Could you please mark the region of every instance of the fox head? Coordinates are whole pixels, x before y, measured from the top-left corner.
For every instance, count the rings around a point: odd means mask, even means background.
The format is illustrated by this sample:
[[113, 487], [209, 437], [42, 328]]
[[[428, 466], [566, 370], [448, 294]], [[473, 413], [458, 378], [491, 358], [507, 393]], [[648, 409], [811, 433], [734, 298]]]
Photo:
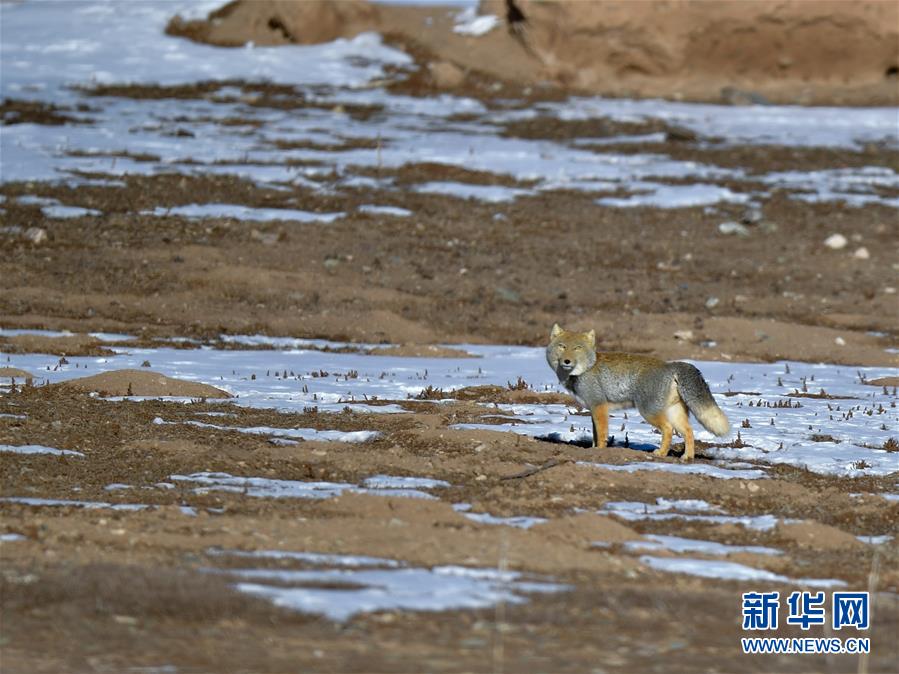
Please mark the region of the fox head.
[[547, 361], [562, 382], [570, 376], [578, 376], [590, 369], [596, 363], [596, 349], [595, 330], [583, 333], [566, 331], [556, 324], [552, 328], [549, 345], [546, 350]]

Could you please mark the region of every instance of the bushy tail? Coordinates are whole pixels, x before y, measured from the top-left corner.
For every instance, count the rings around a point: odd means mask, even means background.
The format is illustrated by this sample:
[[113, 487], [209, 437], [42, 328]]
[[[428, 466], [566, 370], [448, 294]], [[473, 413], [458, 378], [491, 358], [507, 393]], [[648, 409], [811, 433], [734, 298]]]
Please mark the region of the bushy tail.
[[690, 411], [707, 430], [718, 436], [726, 436], [730, 431], [730, 424], [726, 416], [716, 403], [706, 382], [697, 368], [687, 363], [673, 363], [676, 367], [675, 378], [678, 392]]

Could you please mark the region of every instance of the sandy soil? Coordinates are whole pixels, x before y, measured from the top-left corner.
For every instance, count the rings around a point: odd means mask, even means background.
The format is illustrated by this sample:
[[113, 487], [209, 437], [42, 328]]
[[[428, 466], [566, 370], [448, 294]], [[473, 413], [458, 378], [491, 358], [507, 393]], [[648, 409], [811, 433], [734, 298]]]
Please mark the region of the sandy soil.
[[[785, 575], [841, 578], [854, 587], [878, 589], [869, 672], [889, 672], [896, 655], [893, 635], [899, 622], [897, 545], [878, 546], [877, 575], [870, 576], [875, 551], [854, 536], [894, 531], [899, 505], [873, 495], [851, 498], [849, 492], [886, 490], [889, 478], [844, 479], [821, 477], [786, 467], [772, 469], [773, 479], [752, 482], [660, 473], [632, 474], [574, 467], [571, 461], [589, 459], [615, 464], [639, 460], [630, 449], [614, 448], [598, 451], [485, 431], [452, 431], [446, 426], [477, 413], [471, 401], [492, 401], [490, 392], [471, 390], [470, 400], [435, 408], [409, 401], [405, 415], [289, 414], [236, 408], [218, 403], [110, 403], [64, 387], [31, 387], [0, 399], [0, 423], [0, 442], [39, 442], [84, 452], [86, 458], [0, 455], [0, 488], [5, 494], [149, 504], [154, 508], [136, 512], [29, 507], [10, 503], [0, 505], [3, 532], [24, 535], [25, 540], [1, 543], [5, 672], [94, 672], [175, 664], [180, 671], [303, 671], [328, 672], [499, 671], [698, 671], [856, 671], [855, 657], [737, 657], [740, 607], [736, 585], [649, 570], [622, 546], [649, 533], [671, 533], [733, 544], [774, 545], [786, 553], [776, 557], [741, 552], [727, 559]], [[576, 591], [535, 596], [526, 604], [488, 610], [360, 615], [344, 625], [283, 610], [234, 591], [223, 579], [200, 570], [228, 564], [209, 551], [220, 548], [301, 550], [394, 557], [416, 565], [458, 564], [507, 567], [569, 583]], [[328, 500], [264, 499], [220, 492], [196, 493], [183, 486], [166, 490], [153, 486], [171, 475], [218, 471], [292, 479], [357, 483], [370, 474], [426, 475], [450, 482], [436, 501], [351, 494]], [[625, 524], [593, 513], [572, 514], [578, 508], [594, 510], [605, 501], [643, 500], [647, 497], [701, 498], [736, 514], [774, 513], [797, 521], [766, 532], [728, 525], [644, 521]], [[274, 446], [263, 437], [187, 426], [151, 424], [152, 418], [187, 419], [202, 411], [235, 413], [228, 424], [380, 430], [381, 438], [358, 446], [304, 441], [297, 447]], [[474, 511], [551, 518], [527, 530], [474, 523], [450, 507], [455, 502], [471, 502]], [[524, 477], [510, 478], [551, 460], [556, 466]], [[132, 488], [111, 493], [104, 486], [123, 482]], [[183, 504], [197, 509], [196, 518], [181, 512]], [[289, 562], [272, 562], [274, 568], [292, 568]]]
[[[81, 217], [49, 229], [49, 240], [38, 246], [12, 238], [0, 238], [0, 271], [7, 284], [0, 298], [0, 321], [4, 326], [134, 333], [143, 338], [186, 336], [214, 339], [221, 333], [261, 333], [355, 341], [422, 344], [476, 342], [543, 344], [553, 322], [598, 330], [600, 349], [653, 352], [664, 358], [771, 360], [782, 358], [852, 364], [887, 365], [897, 360], [884, 349], [897, 346], [899, 302], [891, 259], [895, 210], [881, 207], [847, 208], [797, 202], [783, 192], [767, 201], [763, 215], [775, 228], [755, 227], [749, 237], [724, 236], [716, 230], [721, 220], [741, 218], [742, 206], [722, 206], [724, 213], [708, 214], [703, 208], [598, 210], [589, 194], [552, 190], [501, 206], [506, 219], [495, 225], [496, 205], [439, 195], [353, 188], [338, 198], [303, 190], [276, 192], [233, 177], [127, 177], [127, 188], [6, 185], [5, 194], [37, 193], [108, 213], [104, 218]], [[135, 211], [192, 203], [199, 192], [211, 201], [269, 207], [294, 207], [349, 214], [328, 226], [245, 223], [228, 219], [202, 223], [178, 217], [154, 218]], [[106, 346], [91, 338], [0, 337], [4, 351], [40, 351], [61, 354], [101, 354]], [[400, 183], [445, 179], [479, 183], [483, 177], [448, 167], [415, 164], [392, 172]], [[24, 226], [47, 226], [39, 207], [6, 202], [7, 218]], [[414, 209], [417, 222], [352, 211], [366, 202]], [[851, 249], [831, 251], [822, 242], [835, 230], [873, 252], [868, 260], [853, 258]], [[756, 171], [775, 165], [765, 149], [737, 148], [733, 155], [753, 158]], [[701, 160], [705, 152], [672, 143], [678, 153]], [[792, 167], [815, 165], [797, 151]]]
[[[766, 101], [805, 104], [895, 105], [899, 99], [899, 27], [899, 9], [894, 3], [873, 1], [847, 3], [833, 0], [744, 1], [723, 3], [712, 0], [590, 3], [579, 0], [515, 0], [522, 17], [511, 31], [505, 24], [478, 38], [454, 33], [454, 9], [374, 6], [360, 0], [293, 2], [289, 0], [236, 0], [215, 11], [206, 21], [172, 20], [168, 32], [217, 45], [237, 47], [250, 41], [260, 45], [320, 43], [373, 30], [386, 34], [388, 40], [425, 55], [432, 84], [438, 88], [458, 90], [473, 86], [486, 77], [511, 84], [606, 95], [742, 103]], [[508, 11], [505, 0], [485, 0], [479, 11], [506, 19]]]

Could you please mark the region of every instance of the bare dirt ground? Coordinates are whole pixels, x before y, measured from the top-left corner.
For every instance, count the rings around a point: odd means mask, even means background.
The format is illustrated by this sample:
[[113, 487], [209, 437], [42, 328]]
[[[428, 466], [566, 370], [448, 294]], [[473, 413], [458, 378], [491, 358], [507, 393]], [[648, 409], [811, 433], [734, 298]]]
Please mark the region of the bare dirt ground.
[[[799, 469], [775, 468], [773, 479], [753, 482], [661, 473], [586, 472], [565, 462], [584, 459], [614, 464], [635, 460], [628, 449], [588, 450], [484, 431], [451, 431], [445, 426], [481, 413], [470, 401], [440, 407], [439, 414], [413, 401], [403, 415], [340, 414], [290, 415], [203, 404], [105, 402], [61, 387], [38, 387], [0, 399], [0, 413], [27, 414], [27, 420], [0, 419], [0, 442], [36, 442], [83, 451], [88, 458], [0, 455], [3, 492], [51, 498], [77, 499], [151, 504], [155, 508], [138, 512], [3, 505], [3, 528], [27, 539], [3, 544], [4, 672], [135, 671], [174, 663], [180, 671], [319, 671], [323, 672], [524, 671], [855, 671], [856, 657], [739, 657], [740, 600], [735, 584], [650, 571], [621, 546], [645, 533], [669, 533], [736, 544], [775, 545], [786, 553], [773, 558], [744, 552], [727, 558], [784, 575], [841, 578], [854, 587], [877, 589], [870, 671], [890, 671], [896, 655], [892, 637], [899, 623], [896, 545], [871, 547], [850, 534], [894, 532], [898, 505], [876, 496], [850, 498], [849, 492], [885, 490], [891, 480], [819, 478]], [[286, 611], [234, 591], [221, 577], [201, 571], [226, 564], [209, 551], [220, 548], [305, 550], [399, 558], [417, 565], [459, 564], [507, 567], [554, 578], [577, 588], [572, 592], [533, 596], [527, 604], [496, 610], [363, 614], [344, 624]], [[438, 501], [348, 494], [332, 500], [262, 499], [242, 495], [153, 487], [171, 475], [215, 471], [303, 480], [354, 482], [374, 473], [427, 475], [451, 482]], [[803, 521], [762, 532], [724, 524], [653, 522], [619, 523], [597, 514], [572, 514], [606, 501], [641, 500], [649, 496], [676, 499], [703, 498], [734, 513], [774, 513]], [[238, 412], [234, 424], [381, 430], [380, 439], [360, 446], [305, 441], [299, 448], [274, 446], [265, 439], [232, 432], [150, 423], [157, 414], [176, 421], [200, 410]], [[528, 530], [473, 523], [449, 507], [452, 502], [470, 502], [477, 511], [550, 518]], [[560, 465], [527, 477], [503, 479], [554, 458]], [[133, 489], [112, 493], [104, 485], [125, 482]], [[195, 518], [180, 512], [187, 503], [199, 512]], [[284, 560], [269, 562], [276, 568], [296, 568]], [[800, 634], [787, 627], [776, 634]]]
[[[196, 403], [106, 401], [74, 386], [16, 386], [0, 394], [0, 444], [37, 444], [84, 453], [84, 457], [0, 453], [0, 496], [149, 504], [140, 511], [0, 504], [0, 533], [25, 537], [0, 543], [0, 668], [4, 672], [624, 672], [893, 672], [899, 657], [899, 545], [870, 546], [856, 536], [897, 534], [899, 503], [876, 495], [897, 489], [893, 477], [837, 478], [784, 466], [771, 467], [768, 480], [716, 480], [703, 475], [575, 469], [574, 460], [621, 464], [648, 458], [622, 446], [598, 450], [493, 432], [450, 429], [461, 422], [490, 423], [480, 402], [560, 402], [559, 394], [473, 388], [438, 406], [426, 400], [402, 400], [400, 414], [287, 414], [198, 400], [209, 392], [123, 375], [104, 378], [85, 388], [112, 394], [198, 396]], [[110, 344], [86, 335], [99, 330], [134, 334], [133, 346], [156, 347], [172, 336], [216, 342], [221, 334], [265, 334], [384, 344], [387, 355], [457, 356], [453, 343], [544, 344], [553, 322], [597, 331], [599, 348], [703, 360], [792, 360], [894, 367], [899, 343], [895, 208], [800, 202], [778, 188], [764, 201], [762, 221], [747, 218], [748, 236], [724, 236], [717, 226], [744, 218], [745, 207], [598, 209], [591, 194], [553, 189], [498, 205], [402, 188], [431, 180], [516, 186], [515, 179], [431, 163], [355, 171], [393, 180], [400, 189], [343, 187], [338, 195], [305, 189], [275, 190], [233, 176], [127, 175], [124, 187], [4, 182], [3, 224], [46, 229], [41, 242], [13, 234], [0, 235], [0, 327], [73, 330], [73, 337], [0, 336], [0, 353], [108, 356]], [[382, 556], [422, 566], [504, 567], [571, 586], [569, 591], [529, 596], [526, 603], [473, 610], [364, 612], [344, 624], [278, 607], [235, 590], [217, 549], [271, 549]], [[740, 553], [727, 559], [793, 578], [832, 578], [873, 593], [872, 656], [740, 656], [740, 583], [653, 571], [623, 544], [647, 534], [670, 534], [736, 545], [775, 546], [782, 556]], [[666, 132], [664, 142], [594, 147], [594, 152], [652, 152], [686, 160], [763, 172], [861, 166], [899, 167], [899, 152], [875, 146], [854, 150], [708, 145], [659, 124], [625, 130], [629, 133]], [[159, 488], [169, 477], [201, 471], [354, 484], [375, 474], [430, 477], [450, 482], [430, 500], [351, 494], [325, 500], [255, 498], [245, 494]], [[595, 513], [605, 502], [704, 499], [729, 513], [799, 520], [763, 532], [731, 524], [673, 521], [623, 522]], [[234, 413], [229, 425], [380, 431], [374, 441], [359, 444], [306, 441], [291, 447], [235, 431], [153, 423], [154, 418], [185, 419], [199, 411]], [[347, 214], [328, 225], [151, 216], [140, 212], [202, 201]], [[620, 123], [545, 120], [510, 124], [501, 132], [513, 137], [565, 139], [623, 133]], [[457, 91], [490, 102], [515, 92], [526, 103], [560, 95], [470, 72]], [[5, 101], [4, 122], [57, 125], [90, 113], [90, 101], [80, 111]], [[108, 87], [96, 92], [117, 99], [202, 99], [220, 86], [202, 84], [180, 87]], [[241, 83], [256, 106], [301, 110], [318, 104], [275, 86]], [[451, 508], [462, 501], [492, 515], [548, 518], [529, 530], [478, 523]], [[104, 214], [54, 221], [19, 195], [51, 197]], [[427, 96], [437, 89], [424, 75], [393, 85], [398, 93]], [[373, 203], [412, 209], [413, 219], [358, 212], [356, 206]], [[822, 242], [835, 231], [847, 236], [849, 247], [833, 251]], [[257, 560], [257, 567], [305, 568], [289, 560]], [[360, 118], [379, 113], [375, 105], [345, 108]], [[786, 625], [770, 635], [806, 636]], [[2, 384], [24, 375], [0, 369]], [[752, 589], [785, 587], [760, 581]]]
[[[781, 358], [882, 366], [896, 361], [884, 349], [897, 345], [899, 298], [895, 293], [895, 210], [884, 207], [849, 208], [799, 202], [777, 193], [765, 205], [764, 218], [777, 227], [755, 226], [750, 237], [721, 236], [716, 227], [725, 219], [740, 220], [744, 207], [734, 205], [710, 215], [703, 208], [659, 209], [597, 209], [592, 197], [578, 192], [550, 191], [498, 206], [440, 195], [354, 188], [333, 197], [299, 189], [290, 193], [265, 189], [233, 177], [178, 176], [127, 177], [127, 188], [14, 184], [4, 187], [6, 195], [33, 193], [108, 213], [107, 217], [70, 218], [39, 247], [11, 236], [0, 240], [5, 290], [0, 298], [0, 320], [5, 326], [129, 332], [147, 338], [176, 335], [211, 338], [223, 333], [259, 333], [370, 342], [413, 343], [487, 342], [542, 344], [553, 321], [597, 329], [601, 349], [653, 352], [667, 358], [775, 360]], [[327, 212], [347, 210], [348, 216], [325, 227], [162, 218], [138, 214], [140, 210], [191, 204], [199, 193], [210, 201]], [[798, 169], [816, 165], [816, 152], [741, 148], [715, 153], [759, 171], [788, 164]], [[411, 165], [392, 172], [398, 181], [455, 180], [478, 183], [481, 175], [439, 165]], [[7, 218], [24, 228], [46, 224], [40, 207], [7, 202]], [[872, 253], [866, 261], [824, 246], [823, 240], [837, 230]], [[351, 211], [366, 202], [414, 209], [416, 222]], [[700, 160], [705, 152], [673, 143], [663, 149]], [[899, 167], [897, 153], [883, 151], [877, 159]], [[84, 352], [74, 343], [67, 353]]]

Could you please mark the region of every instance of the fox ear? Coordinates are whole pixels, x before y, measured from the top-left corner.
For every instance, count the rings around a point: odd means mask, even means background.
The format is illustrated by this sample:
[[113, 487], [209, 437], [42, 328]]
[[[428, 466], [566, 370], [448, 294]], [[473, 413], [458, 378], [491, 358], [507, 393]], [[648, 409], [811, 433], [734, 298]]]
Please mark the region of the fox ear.
[[551, 338], [555, 338], [560, 335], [563, 331], [563, 330], [559, 325], [558, 323], [555, 323], [552, 328], [551, 333]]
[[590, 344], [594, 346], [595, 346], [596, 341], [596, 337], [595, 330], [591, 329], [590, 331], [586, 333], [587, 338]]

